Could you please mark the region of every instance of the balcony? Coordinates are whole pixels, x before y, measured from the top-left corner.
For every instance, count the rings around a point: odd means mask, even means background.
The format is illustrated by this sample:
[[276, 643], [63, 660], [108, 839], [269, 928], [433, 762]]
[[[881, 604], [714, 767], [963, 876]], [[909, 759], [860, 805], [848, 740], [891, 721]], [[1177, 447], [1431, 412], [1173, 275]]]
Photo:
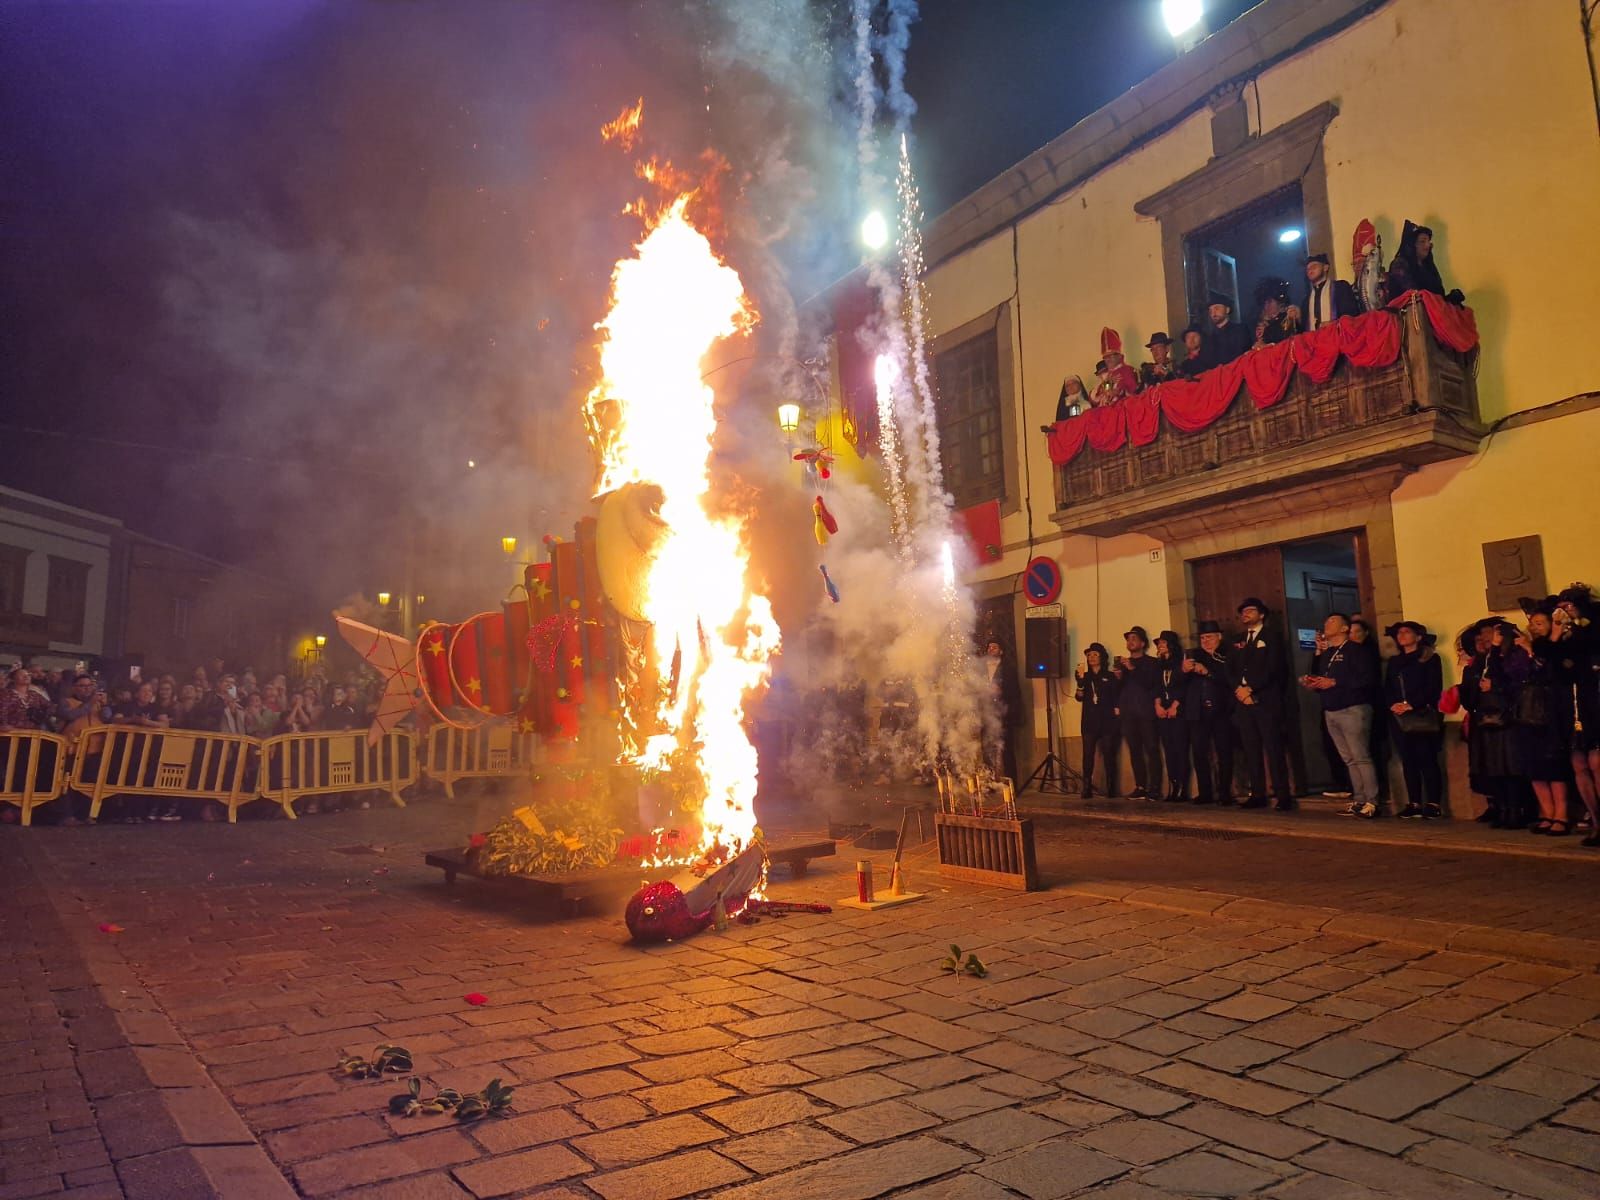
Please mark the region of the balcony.
[[1282, 400], [1267, 409], [1258, 409], [1243, 389], [1215, 422], [1193, 434], [1164, 426], [1150, 444], [1100, 452], [1087, 446], [1056, 472], [1057, 509], [1052, 518], [1063, 531], [1102, 535], [1149, 530], [1178, 515], [1232, 503], [1292, 484], [1306, 484], [1376, 468], [1408, 468], [1474, 453], [1486, 431], [1478, 420], [1476, 382], [1471, 358], [1438, 342], [1422, 304], [1413, 303], [1400, 312], [1401, 353], [1389, 365], [1362, 369], [1341, 358], [1328, 380], [1316, 385], [1296, 371]]

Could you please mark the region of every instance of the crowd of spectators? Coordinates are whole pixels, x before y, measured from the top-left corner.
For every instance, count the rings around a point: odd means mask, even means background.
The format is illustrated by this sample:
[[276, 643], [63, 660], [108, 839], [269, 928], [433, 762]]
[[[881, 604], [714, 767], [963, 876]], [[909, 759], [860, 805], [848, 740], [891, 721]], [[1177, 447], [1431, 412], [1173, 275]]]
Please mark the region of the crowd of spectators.
[[[1065, 377], [1057, 400], [1056, 423], [1077, 415], [1086, 407], [1105, 407], [1157, 384], [1196, 376], [1231, 362], [1251, 350], [1281, 342], [1297, 334], [1318, 329], [1342, 317], [1354, 316], [1413, 290], [1429, 291], [1458, 304], [1465, 298], [1459, 290], [1446, 291], [1433, 257], [1433, 230], [1406, 220], [1399, 249], [1385, 272], [1375, 273], [1364, 298], [1349, 282], [1333, 279], [1328, 255], [1315, 252], [1305, 260], [1305, 287], [1296, 298], [1287, 280], [1269, 277], [1258, 281], [1254, 295], [1257, 316], [1253, 327], [1241, 323], [1232, 298], [1213, 292], [1205, 315], [1186, 328], [1177, 343], [1164, 331], [1156, 332], [1146, 344], [1151, 359], [1136, 368], [1125, 362], [1120, 334], [1109, 328], [1101, 330], [1101, 358], [1095, 365], [1096, 384], [1090, 389], [1076, 373]], [[1041, 427], [1045, 434], [1053, 432], [1054, 424]]]
[[[382, 685], [375, 677], [331, 680], [320, 667], [292, 680], [286, 672], [267, 676], [249, 665], [232, 672], [221, 658], [207, 665], [195, 667], [183, 682], [173, 673], [130, 672], [129, 677], [112, 680], [87, 670], [34, 669], [18, 663], [5, 670], [6, 687], [0, 693], [0, 733], [10, 730], [40, 730], [59, 733], [66, 739], [69, 757], [94, 728], [108, 726], [188, 730], [239, 735], [260, 739], [288, 733], [365, 729]], [[174, 821], [183, 819], [186, 810], [202, 819], [217, 819], [219, 806], [152, 805], [128, 801], [122, 820]], [[299, 810], [310, 813], [338, 806], [326, 799], [309, 801]], [[8, 806], [0, 810], [0, 819], [11, 819], [16, 811]]]
[[[1334, 781], [1324, 796], [1350, 800], [1346, 815], [1369, 819], [1390, 815], [1423, 820], [1445, 816], [1449, 798], [1443, 755], [1447, 714], [1463, 714], [1457, 729], [1467, 747], [1468, 787], [1485, 801], [1479, 822], [1551, 836], [1583, 832], [1585, 847], [1600, 847], [1600, 598], [1585, 584], [1573, 584], [1557, 595], [1523, 600], [1524, 627], [1500, 616], [1486, 616], [1461, 631], [1454, 643], [1459, 682], [1447, 688], [1436, 636], [1418, 621], [1397, 621], [1382, 632], [1396, 652], [1384, 659], [1376, 630], [1358, 616], [1328, 614], [1308, 672], [1291, 681], [1287, 648], [1264, 602], [1251, 596], [1237, 607], [1242, 631], [1230, 639], [1216, 620], [1200, 621], [1197, 647], [1189, 648], [1169, 629], [1153, 639], [1137, 624], [1125, 633], [1126, 653], [1112, 657], [1101, 643], [1090, 644], [1075, 679], [1082, 710], [1083, 796], [1093, 796], [1098, 759], [1106, 794], [1119, 795], [1119, 744], [1126, 741], [1134, 775], [1133, 798], [1295, 810], [1287, 754], [1291, 687], [1297, 685], [1320, 710], [1323, 748]], [[1389, 797], [1386, 760], [1392, 752], [1400, 762], [1404, 799]]]

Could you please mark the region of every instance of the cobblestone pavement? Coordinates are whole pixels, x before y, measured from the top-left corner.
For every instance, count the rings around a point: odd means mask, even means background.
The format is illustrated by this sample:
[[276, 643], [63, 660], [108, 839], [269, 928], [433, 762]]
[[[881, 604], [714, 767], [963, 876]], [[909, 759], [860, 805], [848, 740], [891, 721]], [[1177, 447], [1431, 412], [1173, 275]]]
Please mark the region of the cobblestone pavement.
[[[1593, 1198], [1600, 1190], [1600, 978], [1591, 973], [1304, 929], [1272, 919], [1220, 919], [1056, 889], [1027, 895], [941, 882], [919, 852], [909, 881], [929, 897], [893, 910], [788, 916], [643, 951], [628, 945], [617, 914], [548, 921], [469, 880], [448, 890], [417, 854], [487, 825], [493, 803], [434, 801], [300, 821], [131, 828], [0, 830], [0, 862], [12, 887], [4, 913], [6, 1107], [0, 1108], [0, 1196], [445, 1198], [527, 1196], [612, 1200], [916, 1198], [1262, 1196], [1283, 1200]], [[1341, 894], [1336, 864], [1375, 850], [1272, 837], [1223, 842], [1148, 832], [1144, 856], [1069, 831], [1045, 834], [1042, 861], [1100, 877], [1160, 869], [1197, 887], [1228, 874], [1213, 856], [1238, 850], [1257, 872], [1292, 879], [1299, 855], [1330, 863], [1314, 884], [1321, 902], [1388, 903], [1426, 858], [1397, 858], [1378, 898], [1360, 870]], [[387, 1041], [404, 1043], [438, 1085], [476, 1090], [494, 1075], [518, 1084], [514, 1117], [470, 1125], [386, 1114], [393, 1083], [336, 1080], [333, 1059]], [[1537, 875], [1566, 865], [1480, 858], [1476, 878], [1430, 877], [1438, 889], [1508, 890], [1571, 911], [1592, 903], [1592, 885], [1547, 892]], [[835, 900], [854, 888], [845, 856], [773, 886], [774, 898]], [[951, 941], [976, 951], [991, 968], [985, 979], [947, 976], [939, 963]]]

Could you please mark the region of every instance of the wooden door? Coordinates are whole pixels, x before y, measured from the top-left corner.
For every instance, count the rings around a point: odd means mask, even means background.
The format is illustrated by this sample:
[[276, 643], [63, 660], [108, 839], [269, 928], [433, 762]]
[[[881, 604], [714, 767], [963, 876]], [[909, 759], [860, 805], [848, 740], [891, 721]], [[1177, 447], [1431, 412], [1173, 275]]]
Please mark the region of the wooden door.
[[[1236, 612], [1239, 602], [1248, 597], [1260, 598], [1269, 608], [1268, 625], [1283, 635], [1286, 652], [1295, 631], [1285, 628], [1286, 592], [1283, 555], [1277, 544], [1191, 562], [1192, 586], [1196, 620], [1215, 619], [1223, 626], [1228, 644], [1238, 640], [1242, 627]], [[1297, 732], [1300, 728], [1299, 699], [1295, 686], [1284, 689], [1284, 726], [1292, 785], [1298, 793], [1307, 790], [1306, 756]], [[1237, 767], [1243, 770], [1243, 755], [1236, 755]]]
[[1285, 607], [1285, 585], [1282, 553], [1277, 544], [1205, 559], [1196, 560], [1191, 563], [1195, 615], [1197, 620], [1216, 619], [1231, 637], [1241, 628], [1236, 611], [1238, 604], [1247, 597], [1259, 597], [1277, 617], [1281, 618]]

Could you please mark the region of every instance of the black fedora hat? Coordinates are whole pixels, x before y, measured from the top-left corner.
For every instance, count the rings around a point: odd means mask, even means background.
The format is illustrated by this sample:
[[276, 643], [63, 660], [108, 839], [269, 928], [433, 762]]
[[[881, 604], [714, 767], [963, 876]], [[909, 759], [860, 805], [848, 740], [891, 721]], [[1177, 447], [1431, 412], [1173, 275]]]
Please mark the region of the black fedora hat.
[[1241, 614], [1247, 608], [1255, 608], [1265, 616], [1271, 611], [1263, 600], [1258, 597], [1250, 596], [1241, 601], [1235, 611]]
[[1426, 645], [1434, 645], [1438, 638], [1419, 622], [1408, 620], [1403, 620], [1392, 624], [1384, 630], [1385, 635], [1393, 641], [1397, 632], [1402, 628], [1409, 628], [1415, 633], [1420, 643]]
[[1147, 647], [1151, 641], [1145, 628], [1139, 625], [1133, 625], [1129, 630], [1124, 633], [1124, 638], [1131, 636], [1137, 636]]
[[1200, 620], [1197, 626], [1197, 636], [1208, 634], [1222, 634], [1222, 629], [1220, 625], [1216, 620]]
[[1320, 263], [1325, 266], [1329, 265], [1329, 256], [1325, 253], [1318, 252], [1308, 255], [1306, 259], [1307, 264], [1315, 262]]
[[1156, 331], [1146, 344], [1146, 348], [1150, 348], [1158, 345], [1172, 345], [1172, 340], [1165, 331]]

